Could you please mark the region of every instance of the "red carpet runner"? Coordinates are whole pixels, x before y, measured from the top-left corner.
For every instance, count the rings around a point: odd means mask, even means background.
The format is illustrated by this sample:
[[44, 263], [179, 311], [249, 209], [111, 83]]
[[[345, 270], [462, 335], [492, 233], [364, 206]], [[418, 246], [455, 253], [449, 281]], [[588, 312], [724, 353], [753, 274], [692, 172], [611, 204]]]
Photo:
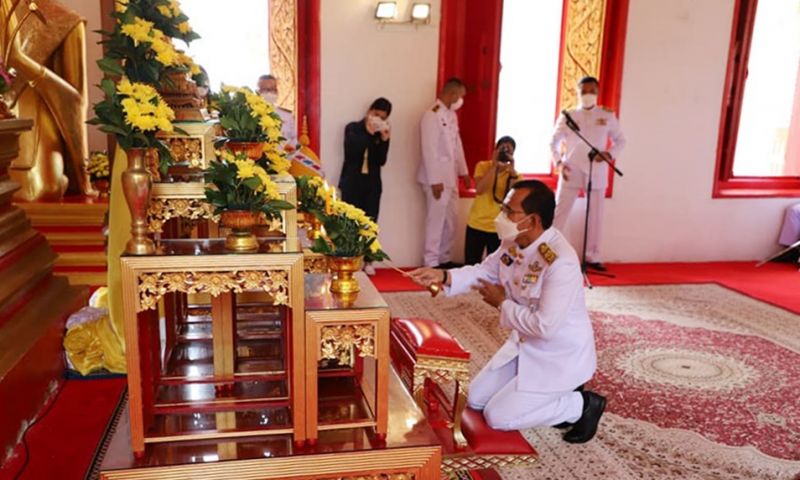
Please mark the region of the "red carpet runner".
[[[55, 403], [45, 417], [28, 431], [26, 437], [30, 458], [21, 479], [31, 480], [50, 479], [78, 480], [83, 478], [91, 462], [98, 444], [103, 435], [108, 422], [118, 403], [126, 383], [124, 378], [81, 380], [67, 380]], [[21, 446], [17, 446], [13, 459], [0, 469], [0, 479], [13, 479], [22, 466], [25, 454]]]

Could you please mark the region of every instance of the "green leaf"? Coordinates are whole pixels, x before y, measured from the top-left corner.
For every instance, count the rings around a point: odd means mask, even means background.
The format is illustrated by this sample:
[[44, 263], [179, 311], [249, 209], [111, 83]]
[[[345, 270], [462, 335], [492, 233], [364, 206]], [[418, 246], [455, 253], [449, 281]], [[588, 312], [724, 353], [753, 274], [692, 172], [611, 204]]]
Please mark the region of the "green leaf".
[[116, 94], [116, 88], [114, 83], [111, 79], [105, 78], [100, 82], [99, 87], [105, 94], [108, 99], [114, 98]]
[[106, 124], [101, 126], [100, 125], [99, 130], [105, 133], [120, 135], [124, 136], [130, 133], [126, 131], [121, 128], [111, 125]]
[[259, 178], [257, 177], [251, 177], [251, 178], [244, 179], [243, 184], [252, 190], [257, 190], [260, 186], [261, 188], [261, 182]]
[[103, 72], [115, 76], [121, 76], [125, 74], [124, 70], [118, 61], [106, 57], [97, 61], [98, 65]]

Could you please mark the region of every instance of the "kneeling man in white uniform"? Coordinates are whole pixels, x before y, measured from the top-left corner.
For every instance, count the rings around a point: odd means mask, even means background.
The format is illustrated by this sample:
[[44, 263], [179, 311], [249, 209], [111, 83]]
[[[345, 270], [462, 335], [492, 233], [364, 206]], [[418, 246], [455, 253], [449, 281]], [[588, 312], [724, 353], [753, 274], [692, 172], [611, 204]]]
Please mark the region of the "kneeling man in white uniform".
[[410, 272], [414, 280], [423, 285], [442, 284], [449, 296], [477, 290], [486, 302], [500, 310], [500, 326], [512, 331], [508, 339], [471, 383], [468, 401], [470, 408], [482, 410], [489, 427], [501, 430], [514, 430], [542, 426], [571, 427], [564, 435], [564, 440], [573, 443], [587, 442], [594, 436], [606, 403], [605, 398], [591, 391], [578, 391], [595, 374], [596, 356], [594, 337], [585, 302], [583, 280], [578, 256], [567, 240], [552, 225], [555, 207], [554, 193], [539, 180], [517, 182], [507, 196], [495, 223], [502, 243], [500, 248], [478, 265], [449, 270], [423, 268]]

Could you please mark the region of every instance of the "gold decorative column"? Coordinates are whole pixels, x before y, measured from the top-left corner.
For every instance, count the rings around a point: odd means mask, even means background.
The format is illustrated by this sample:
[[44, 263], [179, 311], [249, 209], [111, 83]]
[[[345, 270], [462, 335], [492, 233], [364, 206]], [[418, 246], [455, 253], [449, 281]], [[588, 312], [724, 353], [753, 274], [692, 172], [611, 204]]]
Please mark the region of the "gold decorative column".
[[584, 76], [599, 76], [602, 57], [602, 51], [606, 6], [606, 0], [568, 0], [563, 13], [566, 17], [564, 41], [561, 54], [562, 62], [560, 75], [561, 81], [559, 88], [560, 110], [573, 108], [577, 104], [576, 91], [576, 83]]
[[296, 111], [297, 70], [296, 59], [296, 0], [269, 0], [269, 43], [270, 65], [271, 73], [278, 79], [278, 106], [292, 112]]

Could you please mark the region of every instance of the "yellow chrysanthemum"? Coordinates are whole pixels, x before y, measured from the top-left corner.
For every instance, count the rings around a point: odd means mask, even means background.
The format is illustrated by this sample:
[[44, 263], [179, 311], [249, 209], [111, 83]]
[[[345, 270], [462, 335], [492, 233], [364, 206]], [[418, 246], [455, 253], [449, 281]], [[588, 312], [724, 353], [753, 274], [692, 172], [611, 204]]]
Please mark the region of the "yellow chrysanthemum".
[[142, 42], [152, 42], [154, 31], [158, 31], [153, 28], [154, 24], [153, 23], [138, 17], [135, 17], [133, 23], [124, 24], [121, 28], [121, 32], [133, 40], [136, 47]]
[[377, 253], [382, 248], [380, 243], [376, 238], [370, 245], [370, 251], [373, 253]]
[[186, 34], [192, 31], [191, 27], [188, 22], [185, 21], [180, 23], [177, 26], [179, 32], [183, 34]]
[[237, 167], [237, 178], [242, 179], [242, 180], [254, 177], [256, 173], [255, 169], [256, 165], [252, 161], [246, 160], [234, 160], [234, 162]]
[[165, 5], [159, 5], [157, 8], [160, 14], [168, 18], [173, 18], [173, 13], [171, 9], [167, 6]]
[[126, 78], [122, 78], [117, 85], [117, 93], [124, 97], [120, 102], [125, 114], [125, 123], [143, 131], [152, 131], [159, 130], [167, 132], [175, 131], [171, 121], [175, 118], [174, 112], [163, 100], [152, 86], [140, 83], [132, 83]]
[[123, 78], [116, 84], [116, 91], [120, 94], [129, 96], [134, 94], [134, 89], [132, 84], [127, 78]]
[[178, 0], [169, 0], [169, 5], [175, 17], [180, 16], [182, 12], [181, 11], [180, 4]]
[[116, 0], [115, 4], [115, 8], [116, 12], [123, 13], [127, 11], [129, 0]]

